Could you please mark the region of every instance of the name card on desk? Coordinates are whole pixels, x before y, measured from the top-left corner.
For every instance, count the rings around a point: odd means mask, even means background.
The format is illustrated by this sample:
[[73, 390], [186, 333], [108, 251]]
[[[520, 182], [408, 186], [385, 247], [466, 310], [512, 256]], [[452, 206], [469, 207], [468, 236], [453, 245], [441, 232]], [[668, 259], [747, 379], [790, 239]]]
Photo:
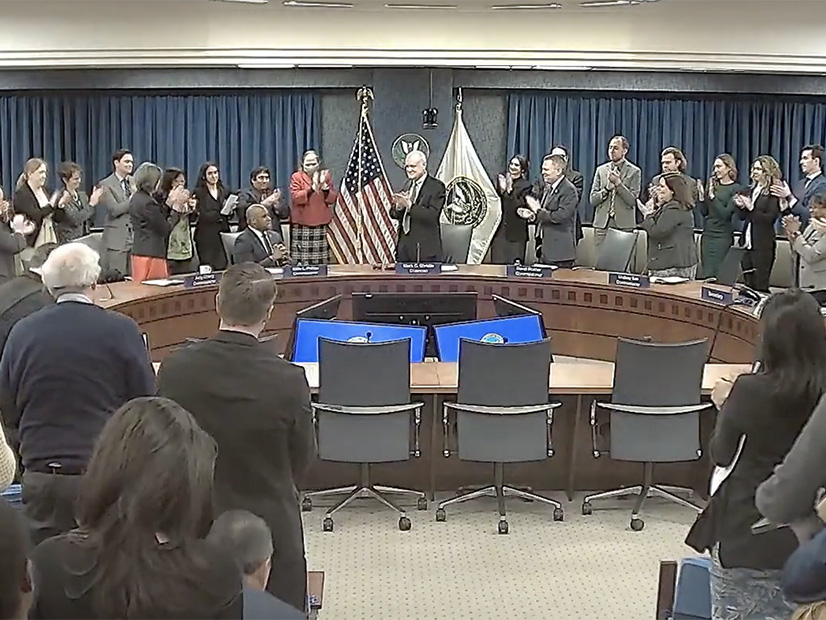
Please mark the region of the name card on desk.
[[507, 265], [506, 270], [506, 276], [511, 277], [538, 278], [552, 278], [553, 274], [554, 268], [550, 266], [541, 266], [516, 264], [514, 265]]
[[185, 288], [196, 288], [217, 285], [220, 281], [222, 273], [212, 273], [198, 274], [186, 277], [183, 282]]
[[614, 285], [626, 286], [636, 288], [650, 288], [650, 278], [646, 275], [623, 273], [613, 273], [609, 273], [609, 284]]
[[326, 277], [328, 274], [328, 265], [292, 265], [283, 267], [283, 278], [294, 277]]
[[412, 263], [396, 263], [396, 273], [402, 275], [418, 275], [437, 274], [441, 273], [441, 263], [436, 263], [414, 262]]
[[733, 301], [733, 295], [732, 291], [706, 286], [702, 286], [701, 294], [702, 300], [729, 306]]

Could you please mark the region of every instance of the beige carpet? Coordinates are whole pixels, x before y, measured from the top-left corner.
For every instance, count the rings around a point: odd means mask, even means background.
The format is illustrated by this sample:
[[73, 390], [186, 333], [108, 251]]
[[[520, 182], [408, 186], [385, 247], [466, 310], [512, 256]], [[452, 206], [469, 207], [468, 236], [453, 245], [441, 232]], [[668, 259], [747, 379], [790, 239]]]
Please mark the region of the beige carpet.
[[[550, 509], [538, 504], [509, 499], [509, 535], [497, 535], [496, 501], [485, 499], [447, 508], [447, 522], [435, 523], [435, 505], [423, 513], [410, 506], [411, 532], [399, 532], [395, 514], [366, 499], [336, 514], [334, 533], [322, 533], [323, 505], [304, 515], [309, 569], [326, 571], [325, 601], [318, 620], [471, 620], [650, 620], [655, 614], [658, 562], [693, 554], [682, 542], [694, 517], [693, 511], [650, 498], [642, 512], [647, 525], [641, 533], [632, 532], [628, 526], [631, 501], [613, 500], [595, 503], [593, 516], [580, 515], [580, 501], [564, 502], [565, 522], [553, 522]], [[552, 494], [562, 501], [564, 494]]]

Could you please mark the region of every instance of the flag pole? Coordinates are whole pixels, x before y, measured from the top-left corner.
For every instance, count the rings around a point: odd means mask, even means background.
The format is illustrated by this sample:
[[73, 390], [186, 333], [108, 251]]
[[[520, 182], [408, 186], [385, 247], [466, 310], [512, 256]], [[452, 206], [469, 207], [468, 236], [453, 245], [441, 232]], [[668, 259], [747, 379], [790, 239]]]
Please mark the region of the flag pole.
[[358, 195], [357, 239], [358, 261], [359, 265], [364, 262], [363, 235], [364, 199], [363, 184], [363, 162], [364, 136], [363, 127], [367, 121], [369, 102], [374, 96], [372, 91], [368, 86], [364, 86], [357, 91], [357, 99], [361, 102], [360, 117], [358, 129], [358, 183], [357, 187], [360, 188]]

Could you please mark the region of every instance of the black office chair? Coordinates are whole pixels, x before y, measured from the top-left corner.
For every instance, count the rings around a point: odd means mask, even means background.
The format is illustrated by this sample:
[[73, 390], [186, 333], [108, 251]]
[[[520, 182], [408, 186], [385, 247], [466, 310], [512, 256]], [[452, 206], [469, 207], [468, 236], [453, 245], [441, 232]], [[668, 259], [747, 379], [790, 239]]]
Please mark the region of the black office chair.
[[74, 240], [74, 242], [86, 245], [101, 255], [103, 254], [102, 241], [103, 232], [92, 232]]
[[[410, 340], [375, 343], [349, 343], [323, 339], [319, 340], [319, 402], [312, 404], [316, 428], [319, 459], [328, 461], [360, 464], [360, 483], [346, 487], [304, 493], [301, 509], [308, 511], [312, 509], [312, 497], [347, 495], [342, 501], [327, 510], [323, 525], [323, 531], [332, 531], [334, 526], [332, 516], [357, 498], [370, 497], [399, 513], [399, 530], [406, 531], [412, 527], [405, 511], [382, 494], [390, 493], [417, 497], [418, 510], [427, 510], [426, 494], [415, 490], [375, 485], [371, 483], [370, 464], [406, 461], [412, 456], [420, 457], [419, 437], [422, 403], [410, 403]], [[411, 417], [413, 432], [413, 445], [411, 450]]]
[[443, 262], [450, 263], [465, 264], [467, 262], [473, 230], [473, 226], [448, 223], [440, 223], [443, 258]]
[[742, 260], [746, 251], [743, 247], [732, 246], [727, 253], [720, 265], [716, 278], [711, 278], [708, 280], [726, 286], [734, 286], [741, 279], [742, 273]]
[[227, 233], [223, 232], [220, 235], [225, 253], [226, 255], [228, 264], [230, 265], [234, 264], [233, 255], [234, 244], [237, 238], [242, 232], [231, 232]]
[[637, 242], [637, 233], [633, 231], [625, 231], [609, 228], [602, 243], [597, 248], [598, 254], [595, 269], [604, 271], [624, 273], [629, 272], [632, 258]]
[[543, 460], [553, 456], [552, 429], [553, 411], [560, 404], [548, 402], [551, 359], [550, 338], [541, 341], [524, 344], [492, 344], [466, 340], [460, 341], [458, 394], [456, 403], [444, 403], [443, 419], [445, 440], [444, 455], [450, 455], [451, 410], [456, 414], [456, 440], [458, 444], [458, 455], [461, 460], [494, 463], [494, 485], [454, 497], [439, 504], [436, 514], [436, 521], [446, 521], [446, 506], [490, 495], [497, 497], [499, 516], [498, 533], [508, 534], [504, 497], [509, 495], [540, 502], [554, 507], [553, 517], [556, 522], [564, 519], [562, 505], [555, 500], [504, 485], [504, 464]]
[[[582, 506], [582, 515], [592, 514], [591, 501], [638, 494], [632, 513], [630, 525], [634, 531], [642, 531], [645, 522], [638, 517], [644, 501], [650, 493], [698, 511], [699, 507], [671, 492], [669, 488], [652, 483], [654, 463], [690, 462], [701, 457], [699, 412], [712, 406], [711, 402], [701, 403], [701, 391], [704, 368], [708, 353], [707, 339], [681, 343], [657, 343], [637, 341], [620, 338], [618, 343], [611, 403], [593, 401], [590, 417], [594, 458], [607, 454], [614, 460], [643, 463], [643, 484], [594, 494], [585, 497]], [[610, 415], [609, 450], [602, 450], [598, 440], [602, 426], [597, 419], [597, 408], [607, 409]]]

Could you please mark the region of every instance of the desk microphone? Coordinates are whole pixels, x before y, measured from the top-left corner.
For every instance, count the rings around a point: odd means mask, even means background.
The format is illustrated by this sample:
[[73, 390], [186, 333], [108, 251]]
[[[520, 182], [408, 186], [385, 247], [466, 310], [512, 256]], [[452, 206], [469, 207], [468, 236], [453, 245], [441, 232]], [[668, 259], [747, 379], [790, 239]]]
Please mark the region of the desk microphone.
[[365, 334], [365, 336], [367, 343], [370, 343], [373, 336], [373, 334], [371, 331], [367, 331]]
[[714, 347], [721, 328], [724, 314], [728, 311], [730, 307], [736, 304], [736, 300], [734, 295], [732, 295], [732, 300], [728, 302], [721, 307], [720, 311], [710, 344], [707, 357], [705, 364], [709, 364], [710, 363]]

